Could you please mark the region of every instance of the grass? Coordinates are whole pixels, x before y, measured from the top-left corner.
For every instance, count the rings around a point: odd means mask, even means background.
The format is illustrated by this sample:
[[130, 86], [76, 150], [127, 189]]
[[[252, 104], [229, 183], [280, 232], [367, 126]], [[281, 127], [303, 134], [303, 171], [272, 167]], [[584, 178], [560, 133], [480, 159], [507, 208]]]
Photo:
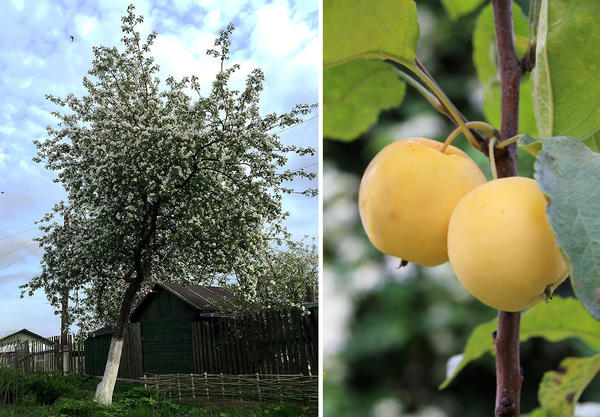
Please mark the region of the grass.
[[112, 406], [108, 407], [93, 402], [95, 389], [99, 381], [98, 379], [76, 375], [63, 376], [58, 374], [51, 375], [35, 374], [33, 375], [21, 375], [20, 398], [18, 405], [0, 409], [0, 417], [145, 417], [173, 417], [177, 416], [188, 417], [315, 417], [317, 412], [293, 405], [274, 404], [260, 407], [244, 404], [244, 408], [227, 405], [212, 404], [208, 407], [204, 405], [192, 404], [177, 404], [156, 390], [145, 390], [142, 385], [117, 383], [114, 390]]

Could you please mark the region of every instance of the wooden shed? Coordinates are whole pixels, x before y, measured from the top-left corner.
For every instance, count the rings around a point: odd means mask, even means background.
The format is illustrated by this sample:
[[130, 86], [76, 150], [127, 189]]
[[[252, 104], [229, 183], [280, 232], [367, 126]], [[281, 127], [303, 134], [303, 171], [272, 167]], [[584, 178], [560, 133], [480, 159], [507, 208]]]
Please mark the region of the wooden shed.
[[[92, 332], [84, 342], [85, 358], [85, 373], [92, 375], [103, 375], [104, 373], [113, 332], [113, 328], [105, 327]], [[138, 378], [144, 375], [143, 369], [141, 340], [139, 323], [131, 323], [125, 336], [121, 359], [118, 374], [118, 378]]]
[[[224, 313], [221, 305], [233, 302], [232, 294], [223, 287], [192, 285], [186, 286], [170, 283], [159, 283], [154, 286], [151, 291], [132, 312], [129, 330], [125, 338], [119, 376], [125, 378], [136, 378], [145, 375], [183, 373], [236, 374], [264, 373], [273, 374], [315, 374], [318, 368], [318, 303], [307, 303], [305, 307], [309, 313], [304, 315], [299, 309], [280, 311], [268, 311], [257, 314], [235, 315]], [[111, 329], [101, 329], [90, 336], [86, 342], [86, 371], [90, 374], [99, 375], [103, 373], [112, 334]]]
[[194, 369], [192, 339], [192, 323], [199, 320], [202, 315], [218, 315], [220, 303], [226, 303], [231, 297], [230, 292], [223, 287], [195, 285], [183, 286], [178, 284], [168, 283], [160, 283], [153, 286], [153, 291], [146, 296], [131, 314], [131, 323], [140, 323], [143, 349], [143, 366], [146, 374], [192, 373]]

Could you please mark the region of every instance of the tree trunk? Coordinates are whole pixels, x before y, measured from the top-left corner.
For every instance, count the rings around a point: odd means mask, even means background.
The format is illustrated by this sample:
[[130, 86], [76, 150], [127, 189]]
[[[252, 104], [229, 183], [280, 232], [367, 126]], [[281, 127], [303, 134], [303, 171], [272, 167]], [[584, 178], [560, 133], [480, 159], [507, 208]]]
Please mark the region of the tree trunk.
[[95, 401], [108, 406], [112, 404], [112, 397], [118, 373], [124, 340], [123, 337], [117, 338], [113, 335], [111, 342], [106, 365], [103, 377], [96, 389], [95, 397]]
[[[514, 33], [512, 11], [512, 0], [492, 0], [495, 27], [501, 90], [501, 140], [506, 140], [516, 135], [518, 131], [519, 97], [522, 72], [521, 64], [516, 55], [514, 43]], [[522, 380], [519, 352], [520, 313], [498, 311], [498, 329], [494, 336], [494, 342], [496, 353], [496, 378], [497, 384], [495, 410], [495, 417], [518, 417], [520, 413], [520, 395]], [[497, 168], [498, 178], [508, 177], [517, 175], [517, 146], [515, 142], [502, 149], [495, 149], [494, 154]]]
[[[118, 373], [126, 327], [129, 323], [129, 320], [134, 299], [146, 275], [140, 272], [136, 278], [127, 288], [125, 292], [121, 307], [120, 313], [116, 328], [114, 330], [104, 374], [101, 382], [97, 387], [94, 400], [105, 405], [110, 405], [112, 402], [112, 396]], [[145, 268], [143, 272], [148, 272]]]
[[62, 355], [62, 367], [63, 375], [69, 374], [70, 370], [70, 353], [68, 343], [68, 306], [69, 292], [65, 291], [62, 295], [62, 299], [61, 324], [61, 334], [60, 339]]

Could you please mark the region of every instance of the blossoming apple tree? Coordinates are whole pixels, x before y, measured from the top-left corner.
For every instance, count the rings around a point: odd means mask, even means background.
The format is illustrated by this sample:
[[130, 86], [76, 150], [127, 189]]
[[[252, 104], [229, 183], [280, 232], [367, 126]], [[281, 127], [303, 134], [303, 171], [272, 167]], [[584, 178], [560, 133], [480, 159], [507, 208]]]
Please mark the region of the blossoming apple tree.
[[[157, 76], [158, 68], [150, 53], [156, 33], [151, 33], [143, 43], [136, 28], [143, 20], [130, 5], [122, 20], [123, 50], [113, 47], [94, 47], [94, 59], [88, 76], [82, 80], [88, 94], [80, 97], [71, 94], [64, 98], [48, 96], [49, 100], [65, 110], [53, 113], [60, 121], [56, 127], [48, 127], [48, 138], [35, 142], [39, 152], [36, 161], [57, 172], [57, 180], [68, 192], [68, 201], [59, 203], [44, 219], [40, 244], [45, 249], [41, 273], [26, 286], [26, 292], [43, 288], [56, 306], [63, 291], [70, 291], [71, 298], [80, 293], [84, 301], [70, 304], [71, 310], [93, 308], [113, 318], [114, 331], [105, 372], [96, 392], [96, 401], [110, 405], [120, 359], [124, 334], [136, 297], [155, 280], [176, 280], [180, 282], [204, 282], [219, 277], [223, 281], [236, 276], [236, 270], [251, 275], [264, 264], [256, 261], [275, 242], [286, 238], [281, 201], [284, 193], [297, 192], [289, 185], [294, 178], [315, 176], [303, 170], [284, 169], [289, 154], [312, 155], [314, 149], [282, 144], [275, 133], [302, 120], [313, 108], [309, 105], [298, 105], [287, 114], [260, 114], [259, 98], [264, 78], [262, 71], [256, 68], [248, 76], [241, 92], [230, 88], [230, 79], [239, 66], [228, 64], [232, 24], [223, 31], [208, 54], [220, 61], [221, 67], [207, 96], [202, 95], [197, 77], [167, 78], [163, 85]], [[314, 196], [314, 190], [297, 191]]]

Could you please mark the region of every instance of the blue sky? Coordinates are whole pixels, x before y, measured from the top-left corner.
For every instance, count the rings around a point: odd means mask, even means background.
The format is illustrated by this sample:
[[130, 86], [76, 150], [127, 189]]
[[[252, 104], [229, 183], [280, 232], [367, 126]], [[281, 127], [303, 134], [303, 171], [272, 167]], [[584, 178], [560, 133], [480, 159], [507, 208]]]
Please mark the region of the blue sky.
[[[219, 63], [205, 54], [221, 31], [230, 21], [236, 25], [231, 48], [231, 61], [241, 65], [241, 70], [233, 81], [242, 87], [245, 75], [258, 66], [265, 72], [265, 86], [261, 99], [263, 113], [289, 111], [296, 103], [318, 103], [318, 82], [321, 52], [318, 34], [318, 1], [275, 0], [271, 1], [211, 0], [132, 1], [128, 0], [95, 1], [3, 0], [0, 6], [0, 51], [0, 193], [0, 262], [0, 333], [25, 327], [44, 336], [59, 334], [59, 320], [47, 303], [42, 292], [20, 300], [18, 286], [26, 282], [39, 271], [41, 252], [32, 238], [39, 234], [35, 224], [57, 202], [66, 196], [61, 186], [52, 182], [53, 174], [31, 161], [36, 152], [33, 140], [46, 138], [45, 127], [56, 123], [50, 112], [57, 109], [43, 97], [47, 94], [63, 97], [70, 93], [80, 96], [85, 92], [80, 82], [91, 65], [93, 45], [119, 46], [121, 18], [131, 1], [146, 19], [141, 29], [143, 37], [152, 30], [159, 32], [152, 52], [161, 68], [161, 76], [198, 75], [207, 92]], [[297, 237], [318, 235], [318, 200], [299, 196], [285, 197], [284, 208], [291, 212], [287, 227]], [[315, 118], [279, 134], [283, 142], [317, 147], [319, 119]], [[318, 157], [290, 158], [288, 168], [306, 167], [316, 173]], [[295, 185], [301, 189], [317, 186], [317, 181], [303, 180]]]

